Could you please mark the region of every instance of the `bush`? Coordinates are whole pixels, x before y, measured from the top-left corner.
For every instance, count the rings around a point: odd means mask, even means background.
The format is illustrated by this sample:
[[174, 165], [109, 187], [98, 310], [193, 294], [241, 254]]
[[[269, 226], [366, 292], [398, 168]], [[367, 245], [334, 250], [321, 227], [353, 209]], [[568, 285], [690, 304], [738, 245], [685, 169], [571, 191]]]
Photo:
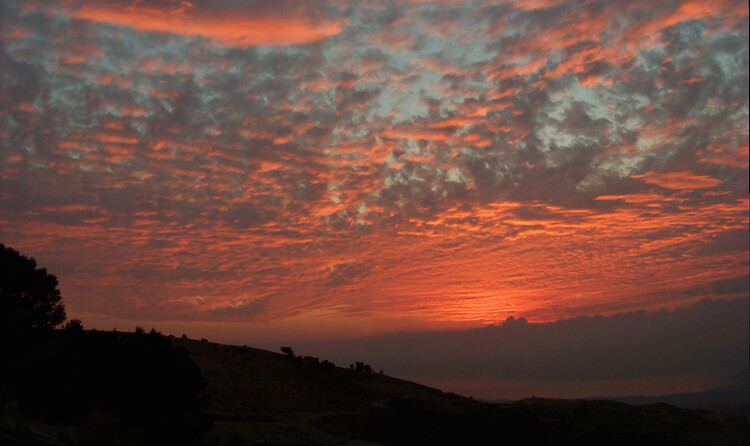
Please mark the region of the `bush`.
[[63, 329], [65, 332], [76, 333], [84, 333], [84, 328], [82, 322], [78, 319], [72, 319], [68, 321], [63, 325]]
[[292, 348], [288, 346], [282, 346], [280, 350], [289, 357], [292, 358], [296, 357]]

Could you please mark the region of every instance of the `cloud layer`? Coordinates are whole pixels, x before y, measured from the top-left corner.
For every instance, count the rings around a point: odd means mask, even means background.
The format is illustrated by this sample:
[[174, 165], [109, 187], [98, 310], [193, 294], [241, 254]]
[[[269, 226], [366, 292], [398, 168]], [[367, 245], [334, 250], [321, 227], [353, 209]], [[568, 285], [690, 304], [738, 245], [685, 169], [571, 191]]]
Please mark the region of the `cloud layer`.
[[[339, 343], [305, 346], [307, 351], [347, 364], [358, 360], [367, 362], [377, 369], [384, 368], [393, 376], [418, 377], [420, 382], [439, 380], [444, 388], [460, 389], [464, 381], [495, 381], [499, 391], [504, 381], [525, 389], [533, 388], [533, 383], [556, 383], [560, 389], [573, 382], [607, 383], [629, 381], [642, 383], [663, 377], [679, 380], [689, 376], [709, 376], [713, 378], [712, 386], [746, 385], [750, 369], [748, 358], [748, 299], [704, 300], [691, 306], [670, 312], [663, 310], [651, 314], [644, 311], [621, 313], [611, 316], [580, 317], [543, 324], [533, 324], [524, 319], [509, 318], [500, 325], [464, 331], [405, 333]], [[598, 396], [618, 391], [599, 385]], [[487, 387], [485, 394], [496, 393]]]
[[58, 274], [70, 310], [135, 319], [267, 321], [323, 310], [340, 315], [483, 323], [501, 321], [511, 314], [542, 322], [578, 315], [675, 306], [715, 295], [744, 296], [747, 288], [718, 295], [714, 284], [746, 277], [748, 266], [748, 14], [746, 1], [664, 1], [350, 2], [281, 2], [65, 1], [3, 1], [0, 18], [0, 238]]

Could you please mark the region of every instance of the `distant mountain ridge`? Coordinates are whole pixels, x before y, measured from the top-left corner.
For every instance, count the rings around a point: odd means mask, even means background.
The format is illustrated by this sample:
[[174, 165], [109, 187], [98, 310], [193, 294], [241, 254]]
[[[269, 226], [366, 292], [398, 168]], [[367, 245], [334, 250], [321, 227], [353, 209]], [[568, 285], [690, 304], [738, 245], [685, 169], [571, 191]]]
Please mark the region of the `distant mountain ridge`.
[[610, 400], [635, 405], [642, 405], [664, 403], [686, 409], [709, 410], [714, 412], [731, 414], [750, 418], [750, 384], [746, 384], [703, 391], [668, 395], [654, 396], [597, 397], [583, 399], [587, 400]]

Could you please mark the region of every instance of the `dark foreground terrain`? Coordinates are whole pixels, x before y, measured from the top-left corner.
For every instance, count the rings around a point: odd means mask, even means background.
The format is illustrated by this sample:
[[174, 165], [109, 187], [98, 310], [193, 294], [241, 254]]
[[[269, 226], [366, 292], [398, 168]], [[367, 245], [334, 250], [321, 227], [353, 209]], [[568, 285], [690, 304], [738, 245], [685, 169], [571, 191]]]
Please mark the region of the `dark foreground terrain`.
[[310, 357], [304, 358], [250, 348], [161, 336], [157, 332], [132, 334], [93, 332], [66, 333], [57, 331], [24, 348], [10, 347], [0, 386], [0, 444], [19, 445], [88, 444], [161, 444], [245, 445], [494, 444], [517, 441], [534, 444], [549, 444], [567, 440], [579, 444], [696, 444], [737, 445], [750, 443], [750, 425], [747, 418], [657, 404], [637, 406], [611, 401], [575, 401], [532, 398], [509, 404], [484, 403], [373, 372], [366, 363], [344, 368]]

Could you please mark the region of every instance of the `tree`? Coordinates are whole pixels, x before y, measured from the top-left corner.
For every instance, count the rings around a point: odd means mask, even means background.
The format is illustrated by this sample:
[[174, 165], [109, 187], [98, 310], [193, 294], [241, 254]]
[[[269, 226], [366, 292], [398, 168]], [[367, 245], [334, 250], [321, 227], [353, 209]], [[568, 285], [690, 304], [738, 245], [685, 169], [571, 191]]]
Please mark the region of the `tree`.
[[282, 353], [286, 354], [288, 357], [292, 358], [296, 357], [292, 348], [288, 346], [282, 346], [281, 349]]
[[0, 329], [15, 332], [32, 328], [52, 328], [62, 323], [66, 318], [64, 306], [62, 302], [57, 279], [54, 275], [48, 273], [46, 269], [37, 267], [36, 261], [32, 258], [28, 258], [13, 249], [0, 244]]
[[[84, 328], [81, 320], [77, 319], [71, 319], [64, 324], [62, 328], [65, 332], [70, 333], [77, 333], [79, 334], [84, 332]], [[116, 333], [116, 328], [115, 331]]]

